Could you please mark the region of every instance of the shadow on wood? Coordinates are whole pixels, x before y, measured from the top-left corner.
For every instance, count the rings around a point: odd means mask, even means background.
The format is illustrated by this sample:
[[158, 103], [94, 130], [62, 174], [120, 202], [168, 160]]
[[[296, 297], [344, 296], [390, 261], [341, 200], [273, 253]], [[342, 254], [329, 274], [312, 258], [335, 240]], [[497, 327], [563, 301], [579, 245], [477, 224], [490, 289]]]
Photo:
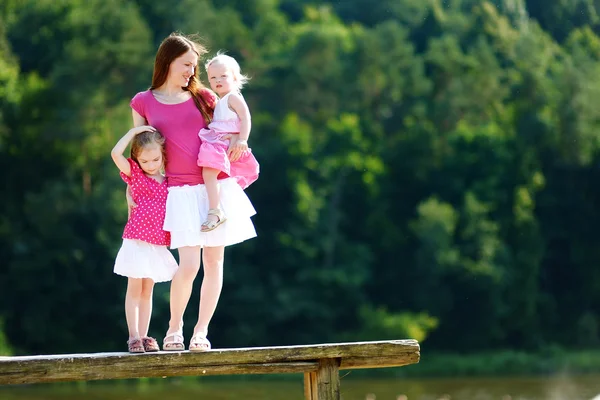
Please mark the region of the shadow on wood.
[[392, 340], [386, 341], [271, 347], [217, 349], [204, 352], [166, 352], [135, 354], [125, 353], [107, 353], [0, 357], [0, 384], [22, 384], [88, 380], [123, 379], [146, 377], [196, 376], [209, 375], [293, 373], [305, 373], [305, 399], [314, 400], [340, 399], [339, 369], [350, 369], [394, 367], [418, 363], [420, 358], [420, 347], [416, 340]]

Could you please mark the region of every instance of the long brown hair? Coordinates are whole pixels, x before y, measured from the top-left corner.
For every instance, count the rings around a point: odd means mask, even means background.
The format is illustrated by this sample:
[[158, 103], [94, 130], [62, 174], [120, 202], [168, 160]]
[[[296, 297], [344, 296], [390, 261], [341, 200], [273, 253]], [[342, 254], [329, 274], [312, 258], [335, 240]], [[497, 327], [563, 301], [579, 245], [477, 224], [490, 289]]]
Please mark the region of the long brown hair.
[[165, 145], [165, 139], [160, 132], [156, 131], [146, 131], [136, 135], [132, 140], [131, 144], [130, 153], [130, 157], [139, 165], [138, 157], [141, 152], [148, 146], [153, 145], [158, 145], [161, 150], [163, 161], [163, 167], [165, 166], [167, 161], [166, 156]]
[[[187, 37], [179, 33], [173, 33], [163, 40], [156, 54], [152, 83], [150, 90], [156, 89], [162, 86], [167, 80], [170, 64], [177, 58], [181, 56], [190, 50], [194, 51], [198, 56], [198, 58], [207, 53], [207, 49], [203, 46], [192, 39], [192, 36]], [[214, 109], [216, 102], [216, 96], [207, 88], [201, 82], [198, 75], [198, 68], [196, 68], [193, 75], [190, 79], [187, 87], [182, 87], [182, 89], [189, 91], [197, 107], [203, 116], [207, 124], [212, 120]]]

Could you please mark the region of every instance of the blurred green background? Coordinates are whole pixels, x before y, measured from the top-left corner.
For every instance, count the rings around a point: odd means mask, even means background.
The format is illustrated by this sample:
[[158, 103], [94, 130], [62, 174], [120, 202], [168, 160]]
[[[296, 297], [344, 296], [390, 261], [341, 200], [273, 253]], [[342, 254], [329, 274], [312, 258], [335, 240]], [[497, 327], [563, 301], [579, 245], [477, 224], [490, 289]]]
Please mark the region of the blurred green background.
[[[600, 206], [600, 0], [377, 0], [314, 1], [292, 0], [183, 0], [164, 2], [146, 0], [3, 0], [0, 4], [0, 170], [4, 172], [0, 202], [0, 355], [124, 351], [127, 334], [123, 308], [126, 280], [111, 273], [126, 219], [125, 187], [108, 152], [131, 125], [130, 98], [150, 85], [155, 50], [170, 32], [199, 33], [212, 54], [225, 49], [252, 79], [244, 93], [254, 117], [250, 144], [261, 165], [261, 178], [246, 191], [259, 212], [254, 219], [259, 238], [227, 249], [224, 291], [209, 333], [215, 348], [412, 338], [422, 341], [422, 365], [405, 368], [407, 374], [452, 374], [553, 372], [568, 362], [573, 371], [600, 371]], [[168, 283], [156, 285], [151, 334], [162, 339], [168, 322]], [[186, 337], [196, 320], [200, 277], [186, 313]]]

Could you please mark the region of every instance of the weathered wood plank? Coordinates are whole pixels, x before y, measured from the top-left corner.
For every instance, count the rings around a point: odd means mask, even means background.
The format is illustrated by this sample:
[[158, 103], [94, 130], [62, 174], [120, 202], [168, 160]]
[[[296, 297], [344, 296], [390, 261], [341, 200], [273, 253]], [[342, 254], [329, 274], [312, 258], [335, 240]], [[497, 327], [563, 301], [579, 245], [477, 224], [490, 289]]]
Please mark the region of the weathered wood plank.
[[317, 400], [340, 400], [340, 386], [339, 371], [340, 359], [321, 359], [319, 363], [319, 367], [316, 373], [317, 393], [318, 393]]
[[205, 352], [165, 352], [138, 354], [132, 354], [120, 352], [114, 353], [73, 354], [57, 355], [51, 355], [0, 357], [0, 364], [4, 362], [24, 362], [36, 360], [50, 360], [73, 359], [101, 360], [112, 357], [129, 357], [133, 359], [140, 357], [157, 356], [165, 357], [172, 356], [179, 358], [184, 355], [190, 357], [195, 356], [217, 360], [218, 364], [227, 363], [233, 364], [254, 362], [258, 359], [267, 362], [276, 362], [284, 359], [292, 361], [296, 360], [300, 361], [311, 359], [346, 357], [370, 357], [400, 355], [418, 352], [420, 348], [417, 340], [397, 340], [362, 342], [306, 345], [218, 349]]
[[35, 356], [0, 357], [0, 384], [11, 384], [84, 380], [193, 375], [218, 374], [230, 374], [299, 373], [316, 371], [318, 360], [328, 358], [342, 358], [341, 368], [377, 368], [381, 362], [388, 366], [398, 366], [419, 362], [419, 343], [413, 340], [396, 340], [390, 341], [325, 344], [301, 346], [264, 347], [232, 349], [218, 349], [202, 353], [180, 352], [165, 352], [140, 354], [116, 353], [78, 354]]
[[253, 374], [300, 373], [318, 369], [318, 362], [313, 362], [301, 362], [257, 364], [223, 365], [180, 366], [175, 371], [167, 368], [143, 368], [136, 367], [125, 369], [80, 369], [76, 370], [59, 368], [53, 371], [43, 368], [29, 368], [23, 371], [4, 372], [0, 373], [0, 384], [18, 384], [49, 383], [65, 381], [74, 381], [141, 378], [145, 377], [156, 378], [171, 376], [199, 376], [220, 375]]

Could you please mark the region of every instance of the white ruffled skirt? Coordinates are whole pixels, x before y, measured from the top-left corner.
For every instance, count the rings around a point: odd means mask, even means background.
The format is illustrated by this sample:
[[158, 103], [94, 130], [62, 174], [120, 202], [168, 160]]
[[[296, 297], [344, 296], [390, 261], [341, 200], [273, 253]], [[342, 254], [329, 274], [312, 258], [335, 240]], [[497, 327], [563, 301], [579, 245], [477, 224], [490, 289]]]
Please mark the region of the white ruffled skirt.
[[173, 277], [178, 267], [176, 260], [166, 246], [156, 245], [148, 243], [143, 241], [131, 239], [123, 239], [123, 243], [117, 255], [114, 267], [114, 273], [120, 275], [131, 278], [149, 278], [156, 282], [163, 282], [170, 281]]
[[205, 185], [201, 184], [192, 186], [187, 185], [170, 187], [168, 192], [164, 230], [171, 233], [171, 249], [187, 246], [215, 247], [232, 245], [256, 237], [256, 232], [251, 218], [256, 212], [248, 197], [236, 181], [232, 178], [219, 180], [220, 188], [220, 208], [224, 213], [227, 220], [217, 228], [209, 232], [201, 232], [201, 224], [207, 219], [209, 204]]

